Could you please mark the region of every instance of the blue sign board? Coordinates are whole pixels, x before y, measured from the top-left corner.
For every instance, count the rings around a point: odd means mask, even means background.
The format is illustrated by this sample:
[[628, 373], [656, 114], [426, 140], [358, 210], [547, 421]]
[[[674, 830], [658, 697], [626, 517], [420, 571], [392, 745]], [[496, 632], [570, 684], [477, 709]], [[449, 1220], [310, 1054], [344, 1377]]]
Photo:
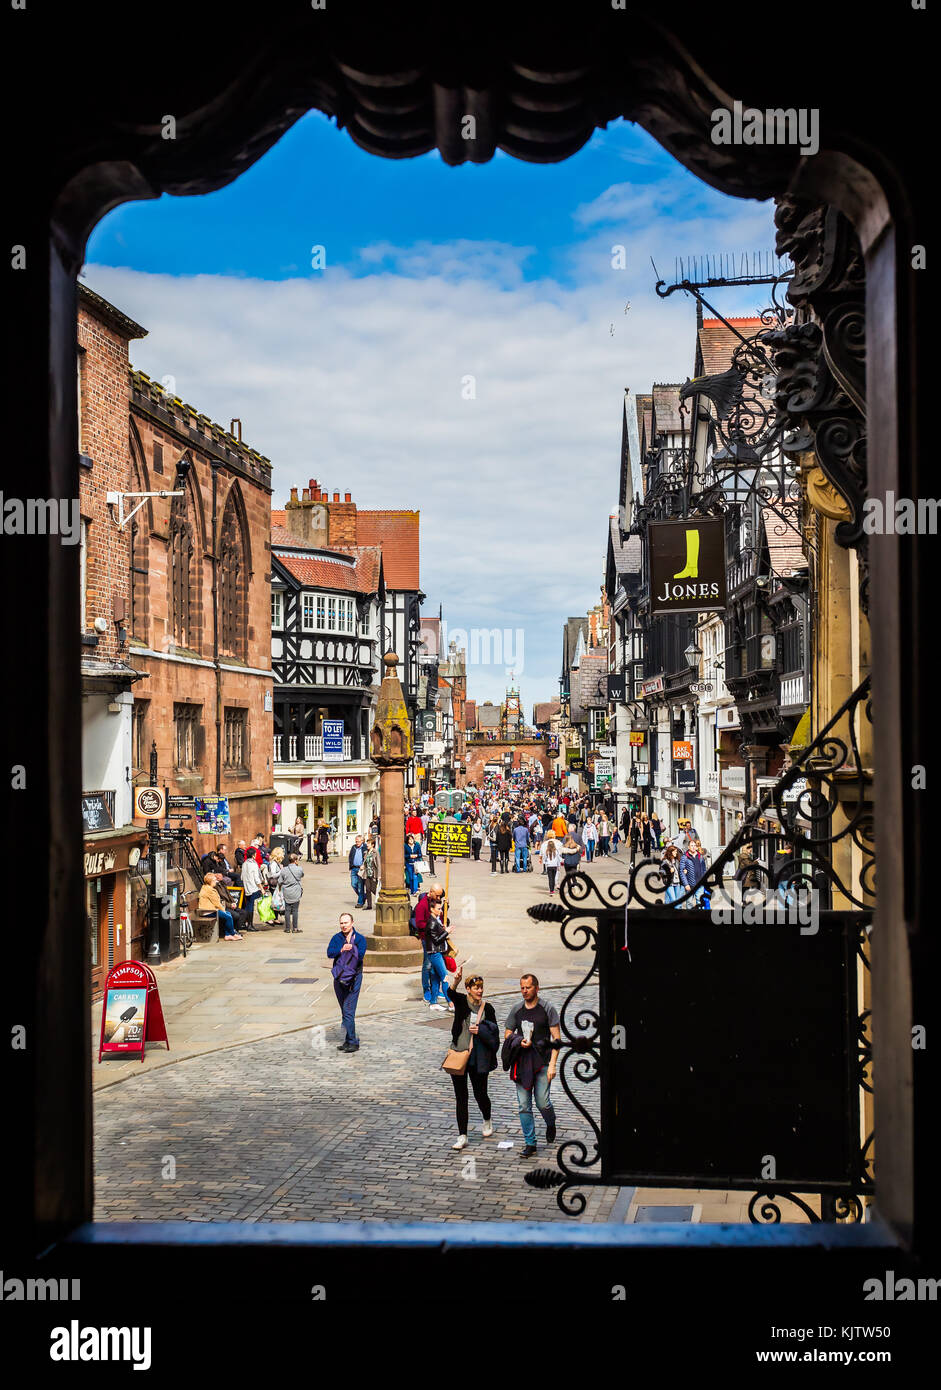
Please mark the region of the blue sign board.
[[323, 756], [323, 761], [343, 761], [344, 720], [322, 720]]

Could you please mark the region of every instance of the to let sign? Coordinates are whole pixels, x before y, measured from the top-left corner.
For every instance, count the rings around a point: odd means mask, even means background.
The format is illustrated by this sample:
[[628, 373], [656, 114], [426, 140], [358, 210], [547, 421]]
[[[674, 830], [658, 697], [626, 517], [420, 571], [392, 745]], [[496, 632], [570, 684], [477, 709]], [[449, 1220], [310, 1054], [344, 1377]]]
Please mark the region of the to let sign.
[[693, 758], [693, 747], [691, 742], [673, 740], [673, 759], [676, 761], [691, 761]]
[[322, 720], [323, 753], [323, 761], [343, 761], [344, 720]]
[[726, 607], [725, 521], [723, 517], [704, 517], [672, 521], [650, 522], [648, 529], [650, 565], [650, 611], [653, 615], [674, 612], [719, 611]]

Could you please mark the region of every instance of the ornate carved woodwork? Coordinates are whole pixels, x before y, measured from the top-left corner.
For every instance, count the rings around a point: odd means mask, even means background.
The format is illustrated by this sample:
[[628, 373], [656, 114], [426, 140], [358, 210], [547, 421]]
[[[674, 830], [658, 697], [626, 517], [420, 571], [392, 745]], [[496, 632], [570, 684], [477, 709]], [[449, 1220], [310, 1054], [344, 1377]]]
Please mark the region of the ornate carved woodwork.
[[835, 208], [786, 197], [779, 200], [776, 214], [778, 255], [789, 255], [796, 269], [787, 296], [798, 312], [795, 323], [762, 335], [774, 352], [777, 376], [775, 399], [780, 416], [794, 431], [786, 446], [791, 454], [812, 449], [823, 480], [812, 470], [806, 473], [808, 499], [813, 507], [837, 522], [835, 537], [840, 546], [857, 549], [860, 571], [860, 600], [868, 612], [868, 570], [866, 537], [861, 526], [867, 486], [865, 392], [865, 273], [859, 241], [846, 218]]

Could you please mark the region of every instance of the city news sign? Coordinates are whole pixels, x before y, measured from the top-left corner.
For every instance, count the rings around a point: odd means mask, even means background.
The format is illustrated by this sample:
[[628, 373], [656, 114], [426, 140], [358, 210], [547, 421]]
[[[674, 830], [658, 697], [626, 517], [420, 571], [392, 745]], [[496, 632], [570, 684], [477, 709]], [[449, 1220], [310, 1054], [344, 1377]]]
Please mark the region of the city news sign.
[[725, 519], [720, 516], [648, 523], [650, 569], [650, 613], [656, 615], [677, 612], [719, 611], [726, 607]]
[[643, 747], [645, 743], [645, 734], [641, 731], [630, 731], [630, 747]]
[[464, 823], [445, 821], [431, 821], [428, 826], [427, 835], [427, 849], [433, 857], [460, 858], [471, 857], [471, 828], [469, 823]]

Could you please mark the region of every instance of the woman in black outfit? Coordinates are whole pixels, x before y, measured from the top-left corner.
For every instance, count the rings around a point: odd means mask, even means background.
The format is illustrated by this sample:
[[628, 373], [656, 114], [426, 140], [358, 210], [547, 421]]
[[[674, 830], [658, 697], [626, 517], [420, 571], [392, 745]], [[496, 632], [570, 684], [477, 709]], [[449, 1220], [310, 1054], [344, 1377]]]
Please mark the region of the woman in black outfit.
[[464, 972], [459, 968], [446, 992], [455, 1007], [451, 1035], [451, 1045], [456, 1050], [471, 1049], [465, 1074], [451, 1076], [455, 1093], [458, 1139], [452, 1146], [456, 1151], [466, 1147], [469, 1115], [468, 1079], [484, 1122], [482, 1131], [484, 1138], [492, 1137], [491, 1103], [488, 1093], [488, 1075], [497, 1067], [497, 1057], [500, 1046], [500, 1035], [494, 1007], [488, 1002], [481, 1007], [484, 980], [477, 974], [468, 979], [466, 994], [456, 990]]
[[513, 845], [512, 831], [509, 822], [501, 820], [497, 833], [496, 841], [501, 873], [509, 872], [508, 858]]

